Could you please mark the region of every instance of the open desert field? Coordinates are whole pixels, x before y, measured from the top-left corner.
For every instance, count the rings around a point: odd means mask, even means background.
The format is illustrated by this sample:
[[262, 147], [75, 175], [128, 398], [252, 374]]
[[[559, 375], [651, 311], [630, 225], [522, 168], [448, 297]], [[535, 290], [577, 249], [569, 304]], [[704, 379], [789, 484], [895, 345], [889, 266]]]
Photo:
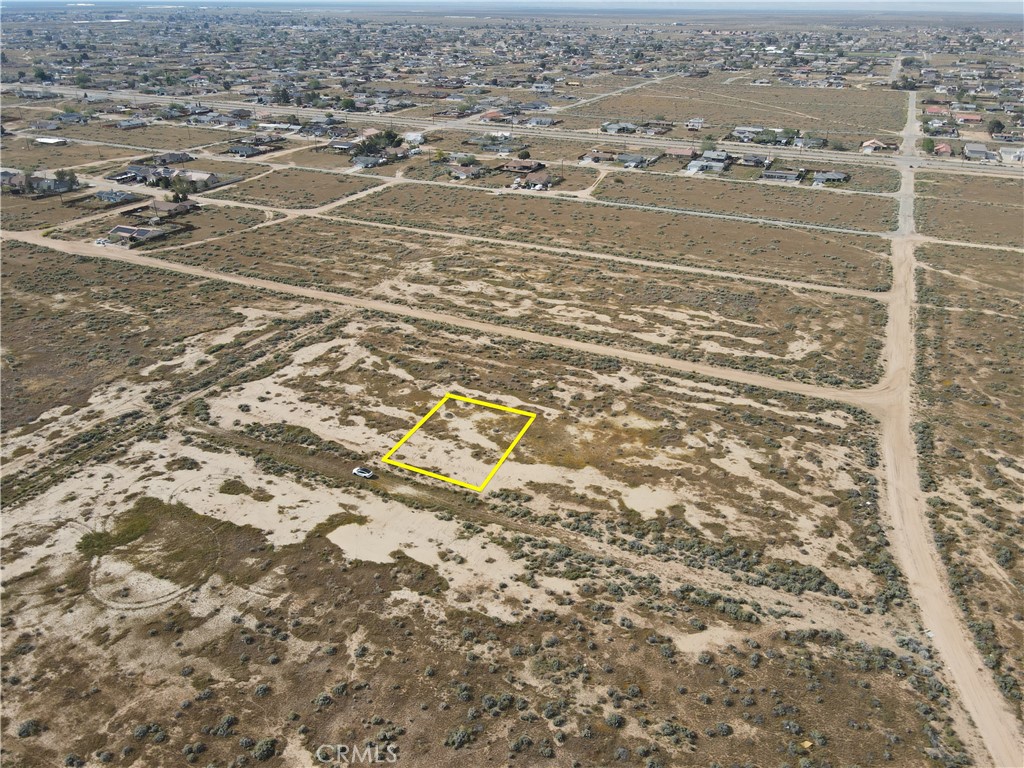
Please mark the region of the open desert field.
[[775, 228], [751, 222], [674, 215], [668, 212], [610, 208], [582, 202], [522, 195], [494, 195], [471, 190], [433, 191], [428, 195], [414, 185], [400, 185], [338, 209], [338, 215], [384, 223], [583, 250], [599, 250], [622, 255], [696, 266], [876, 290], [889, 284], [884, 254], [888, 244], [882, 239], [863, 235], [838, 235], [790, 228]]
[[121, 130], [112, 125], [95, 122], [85, 125], [71, 125], [63, 127], [58, 135], [116, 145], [122, 145], [164, 151], [173, 151], [225, 142], [237, 141], [244, 136], [250, 134], [224, 129], [214, 129], [180, 126], [168, 124], [153, 124], [131, 130]]
[[[873, 424], [865, 414], [824, 402], [688, 377], [420, 321], [394, 320], [343, 308], [321, 308], [186, 277], [83, 259], [69, 265], [69, 275], [89, 276], [94, 294], [116, 286], [110, 321], [126, 311], [140, 323], [121, 330], [141, 359], [122, 358], [105, 374], [129, 386], [99, 385], [87, 402], [71, 391], [46, 397], [46, 412], [17, 411], [5, 425], [16, 471], [5, 479], [6, 497], [21, 500], [6, 538], [5, 599], [20, 648], [7, 674], [46, 670], [46, 684], [10, 689], [18, 707], [61, 741], [34, 740], [34, 755], [119, 752], [125, 748], [158, 765], [199, 740], [208, 760], [229, 758], [244, 738], [253, 750], [266, 738], [284, 755], [301, 755], [360, 720], [377, 720], [378, 738], [421, 765], [471, 766], [490, 743], [529, 759], [550, 753], [594, 765], [616, 760], [622, 750], [674, 760], [732, 761], [785, 751], [797, 729], [811, 744], [793, 749], [825, 760], [887, 752], [907, 766], [925, 765], [929, 742], [955, 755], [962, 748], [950, 727], [923, 645], [896, 646], [884, 625], [907, 622], [903, 588], [876, 525]], [[537, 412], [537, 419], [483, 496], [377, 463], [378, 481], [356, 481], [345, 466], [384, 454], [446, 391]], [[72, 292], [55, 306], [47, 279], [55, 253], [16, 246], [10, 268], [19, 296], [3, 310], [30, 315], [51, 306], [49, 338], [71, 338], [102, 320]], [[439, 462], [475, 462], [497, 426], [467, 423], [456, 410], [430, 440], [451, 445], [434, 453]], [[110, 705], [53, 708], [50, 701], [79, 686], [85, 663]], [[7, 352], [28, 382], [46, 367], [76, 363], [18, 345]], [[216, 310], [187, 313], [185, 326], [162, 328], [160, 307], [188, 297]], [[117, 629], [117, 614], [133, 616], [139, 627]], [[200, 732], [210, 722], [231, 738]], [[73, 642], [78, 662], [61, 661]], [[81, 626], [110, 627], [83, 636]]]
[[878, 137], [896, 132], [903, 126], [905, 113], [905, 96], [892, 90], [847, 88], [838, 90], [778, 86], [756, 87], [741, 84], [707, 83], [700, 81], [676, 80], [649, 85], [634, 91], [577, 107], [569, 107], [564, 113], [595, 118], [598, 123], [611, 120], [667, 119], [681, 125], [691, 118], [705, 117], [705, 132], [721, 137], [738, 125], [761, 125], [773, 128], [793, 128], [844, 141], [850, 149], [862, 138]]
[[24, 169], [52, 170], [73, 168], [116, 158], [126, 158], [138, 157], [139, 152], [117, 147], [78, 143], [73, 141], [63, 146], [39, 145], [32, 138], [12, 137], [8, 136], [3, 138], [0, 148], [3, 153], [3, 163], [5, 167]]
[[[742, 282], [677, 270], [651, 263], [540, 252], [534, 249], [468, 241], [462, 238], [373, 229], [349, 223], [289, 221], [185, 250], [162, 253], [163, 257], [211, 268], [457, 315], [572, 339], [807, 380], [863, 385], [877, 378], [880, 335], [887, 314], [874, 300]], [[529, 258], [531, 279], [525, 279], [520, 264]]]
[[373, 188], [379, 183], [372, 179], [297, 169], [272, 170], [271, 172], [207, 195], [213, 199], [228, 200], [257, 205], [294, 209], [304, 209], [315, 208]]
[[917, 180], [918, 204], [915, 210], [919, 229], [923, 233], [949, 240], [996, 245], [1020, 245], [1024, 240], [1024, 183], [1018, 179], [1002, 178], [994, 179], [944, 174], [921, 174]]
[[1024, 576], [1024, 552], [1020, 545], [1020, 512], [1024, 489], [1024, 469], [1019, 465], [1024, 445], [1024, 429], [1018, 416], [1024, 406], [1024, 389], [1016, 370], [1024, 348], [1016, 331], [1024, 317], [1020, 291], [1020, 255], [993, 250], [929, 245], [919, 256], [927, 267], [918, 273], [923, 301], [918, 339], [923, 407], [914, 428], [922, 458], [921, 488], [927, 493], [932, 523], [953, 591], [970, 622], [976, 643], [1004, 694], [1020, 707], [1024, 635], [1019, 622], [1019, 584]]
[[891, 197], [845, 194], [841, 191], [796, 188], [774, 184], [743, 184], [713, 179], [671, 176], [651, 173], [617, 173], [605, 177], [593, 192], [595, 198], [608, 201], [655, 206], [659, 208], [708, 211], [877, 232], [892, 230], [896, 225], [897, 204]]
[[[0, 762], [4, 767], [271, 768], [397, 764], [398, 768], [1004, 768], [1024, 766], [1024, 340], [1024, 171], [1013, 164], [923, 156], [925, 107], [957, 99], [1016, 131], [1022, 33], [1008, 14], [838, 7], [755, 11], [579, 8], [354, 8], [36, 5], [4, 5], [0, 89], [4, 189], [0, 204]], [[424, 135], [418, 154], [371, 170], [325, 150], [332, 120]], [[763, 181], [755, 159], [721, 173], [691, 174], [674, 150], [715, 144], [735, 155], [769, 155], [773, 167], [849, 173], [835, 186]], [[465, 140], [505, 132], [562, 181], [549, 189], [517, 188], [501, 166], [521, 151], [483, 152]], [[185, 113], [280, 134], [273, 152], [242, 161], [226, 149], [254, 132], [184, 126], [157, 117]], [[738, 124], [793, 129], [828, 140], [816, 151], [726, 140]], [[32, 201], [20, 170], [74, 167], [80, 190]], [[441, 120], [432, 111], [473, 104], [510, 115], [555, 117], [555, 128], [481, 124], [478, 113]], [[71, 138], [69, 147], [39, 148], [28, 122], [59, 111], [102, 117], [48, 134]], [[115, 245], [103, 240], [116, 225], [167, 226], [165, 237]], [[604, 121], [675, 122], [665, 135], [602, 133]], [[647, 168], [578, 160], [590, 148], [643, 154]], [[172, 149], [195, 156], [185, 164], [113, 173]], [[221, 184], [182, 185], [178, 170], [215, 172]], [[95, 191], [139, 193], [145, 200], [106, 204]], [[110, 127], [115, 116], [153, 122], [135, 132]], [[868, 137], [888, 142], [885, 152], [857, 152]]]
[[0, 202], [0, 222], [5, 230], [26, 230], [63, 225], [85, 216], [94, 215], [103, 211], [103, 207], [94, 205], [92, 194], [86, 190], [77, 190], [62, 196], [55, 195], [33, 200], [31, 195], [4, 193]]
[[329, 150], [318, 150], [314, 148], [309, 148], [289, 153], [286, 157], [282, 157], [274, 161], [304, 167], [317, 168], [327, 170], [339, 170], [348, 171], [353, 169], [352, 156], [346, 153], [339, 153]]

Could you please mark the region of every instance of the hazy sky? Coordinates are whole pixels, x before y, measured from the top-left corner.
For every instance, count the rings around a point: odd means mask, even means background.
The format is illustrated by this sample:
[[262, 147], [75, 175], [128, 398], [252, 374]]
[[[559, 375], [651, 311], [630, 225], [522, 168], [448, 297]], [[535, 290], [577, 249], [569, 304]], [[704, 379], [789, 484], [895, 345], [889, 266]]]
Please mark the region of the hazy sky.
[[840, 11], [850, 11], [887, 13], [912, 11], [942, 14], [1007, 14], [1015, 16], [1024, 27], [1024, 4], [1019, 0], [978, 0], [971, 2], [942, 0], [555, 0], [422, 0], [0, 0], [0, 7], [37, 5], [56, 6], [108, 5], [122, 7], [135, 6], [153, 6], [158, 4], [255, 6], [332, 7], [339, 9], [374, 9], [432, 11], [447, 13], [459, 10], [469, 13], [494, 11], [555, 13], [565, 10], [577, 13], [587, 11], [644, 12], [684, 13], [689, 10], [701, 12], [724, 12], [750, 10], [761, 12], [804, 12], [810, 15]]

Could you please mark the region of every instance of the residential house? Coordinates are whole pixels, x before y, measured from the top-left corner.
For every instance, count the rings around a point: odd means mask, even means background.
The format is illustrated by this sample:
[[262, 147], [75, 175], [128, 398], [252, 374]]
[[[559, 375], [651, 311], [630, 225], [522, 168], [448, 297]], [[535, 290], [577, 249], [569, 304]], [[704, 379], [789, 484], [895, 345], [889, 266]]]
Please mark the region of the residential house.
[[964, 145], [963, 152], [963, 157], [967, 160], [974, 160], [983, 161], [1000, 159], [998, 153], [989, 151], [985, 144], [976, 142], [969, 142]]
[[770, 158], [766, 156], [750, 154], [742, 156], [738, 162], [738, 165], [750, 167], [759, 167], [764, 168], [770, 166], [771, 162]]
[[736, 126], [729, 136], [743, 142], [751, 142], [757, 136], [765, 131], [764, 126]]
[[984, 117], [981, 113], [965, 112], [957, 112], [952, 114], [955, 122], [962, 125], [981, 125], [984, 121]]
[[87, 116], [76, 112], [67, 112], [63, 113], [59, 113], [53, 118], [62, 125], [81, 124], [86, 124], [89, 119]]
[[226, 153], [234, 155], [238, 157], [246, 159], [256, 157], [265, 153], [265, 150], [249, 145], [231, 145], [226, 151]]
[[527, 174], [524, 180], [526, 186], [532, 189], [546, 190], [552, 185], [553, 178], [549, 172], [545, 170], [541, 170]]
[[479, 166], [453, 166], [448, 169], [449, 176], [457, 180], [464, 180], [478, 178], [482, 172]]
[[702, 154], [701, 159], [706, 161], [725, 164], [727, 166], [732, 164], [734, 158], [725, 151], [708, 150]]
[[700, 153], [699, 151], [688, 147], [670, 147], [664, 149], [665, 155], [683, 160], [689, 160]]
[[952, 146], [948, 143], [939, 143], [934, 146], [933, 154], [937, 156], [948, 157], [952, 155]]
[[163, 219], [168, 219], [189, 213], [198, 209], [199, 205], [195, 201], [189, 200], [177, 202], [162, 200], [153, 200], [150, 204], [139, 209], [129, 212], [130, 215], [139, 216], [145, 218], [151, 218], [155, 217]]
[[141, 197], [134, 193], [123, 190], [102, 190], [95, 193], [94, 197], [103, 202], [112, 205], [133, 202]]
[[1002, 162], [1009, 164], [1017, 164], [1024, 165], [1024, 149], [1008, 147], [1000, 148], [999, 152]]
[[35, 143], [45, 146], [66, 146], [68, 143], [67, 139], [60, 137], [51, 137], [46, 136], [35, 138]]
[[156, 164], [161, 165], [167, 165], [185, 163], [193, 160], [195, 158], [186, 152], [167, 152], [153, 157], [151, 161]]
[[601, 162], [609, 162], [614, 161], [616, 157], [616, 153], [595, 149], [593, 149], [578, 157], [579, 161], [596, 163]]
[[27, 177], [22, 171], [8, 176], [6, 184], [11, 191], [22, 193], [30, 193], [38, 195], [54, 195], [72, 191], [78, 188], [79, 184], [66, 179], [60, 181], [51, 173], [30, 173]]
[[212, 172], [196, 170], [180, 170], [175, 173], [175, 178], [183, 178], [195, 184], [197, 189], [209, 189], [222, 183], [218, 175]]
[[804, 177], [804, 172], [802, 169], [798, 170], [778, 169], [780, 170], [766, 170], [762, 173], [760, 178], [770, 181], [793, 182], [798, 182]]
[[623, 168], [645, 168], [649, 163], [648, 159], [644, 156], [640, 154], [628, 153], [619, 153], [616, 158], [617, 161], [623, 163]]
[[517, 159], [510, 159], [502, 165], [498, 167], [498, 170], [521, 174], [528, 174], [545, 168], [544, 164], [534, 159]]
[[636, 133], [639, 127], [633, 123], [625, 122], [610, 122], [602, 124], [601, 129], [604, 132], [613, 134]]
[[826, 141], [824, 138], [814, 137], [797, 137], [793, 143], [796, 148], [811, 149], [822, 149], [826, 146]]
[[861, 148], [861, 153], [869, 154], [878, 151], [894, 151], [898, 149], [898, 145], [881, 141], [876, 139], [871, 139], [862, 143]]
[[709, 172], [724, 172], [728, 167], [728, 162], [719, 160], [709, 160], [703, 157], [692, 161], [687, 166], [687, 172], [698, 172], [702, 173]]
[[121, 130], [131, 130], [146, 127], [147, 123], [143, 120], [139, 118], [131, 118], [116, 122], [116, 127]]
[[328, 149], [338, 153], [350, 153], [362, 146], [362, 142], [358, 142], [347, 140], [341, 140], [337, 139], [331, 141], [324, 147], [318, 149]]
[[698, 131], [703, 130], [706, 120], [701, 117], [696, 118], [692, 118], [686, 121], [685, 125], [686, 131]]
[[849, 181], [849, 175], [845, 173], [832, 171], [815, 171], [813, 174], [813, 185], [823, 185], [829, 183], [841, 183]]
[[113, 244], [120, 245], [130, 248], [142, 243], [154, 240], [165, 236], [166, 232], [160, 228], [150, 227], [138, 227], [127, 225], [117, 225], [110, 230], [107, 236]]

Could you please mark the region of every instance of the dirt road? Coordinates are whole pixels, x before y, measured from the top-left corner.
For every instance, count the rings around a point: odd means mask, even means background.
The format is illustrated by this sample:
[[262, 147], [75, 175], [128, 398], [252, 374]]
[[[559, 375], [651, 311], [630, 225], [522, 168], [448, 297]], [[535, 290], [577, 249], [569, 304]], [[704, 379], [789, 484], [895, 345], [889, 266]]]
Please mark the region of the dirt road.
[[[915, 348], [913, 325], [915, 260], [914, 189], [914, 172], [909, 166], [902, 170], [899, 228], [891, 243], [894, 280], [889, 303], [890, 314], [883, 357], [886, 363], [887, 402], [880, 403], [881, 451], [886, 478], [887, 507], [893, 529], [890, 539], [893, 555], [907, 578], [909, 591], [919, 608], [924, 626], [935, 634], [932, 641], [946, 669], [946, 676], [979, 733], [988, 755], [974, 754], [980, 764], [1003, 768], [1018, 768], [1024, 764], [1024, 737], [1021, 725], [998, 690], [989, 670], [985, 668], [950, 590], [941, 561], [935, 549], [918, 476], [918, 462], [912, 426], [914, 409], [912, 382]], [[916, 94], [910, 92], [901, 155], [913, 157], [919, 128], [916, 116]]]

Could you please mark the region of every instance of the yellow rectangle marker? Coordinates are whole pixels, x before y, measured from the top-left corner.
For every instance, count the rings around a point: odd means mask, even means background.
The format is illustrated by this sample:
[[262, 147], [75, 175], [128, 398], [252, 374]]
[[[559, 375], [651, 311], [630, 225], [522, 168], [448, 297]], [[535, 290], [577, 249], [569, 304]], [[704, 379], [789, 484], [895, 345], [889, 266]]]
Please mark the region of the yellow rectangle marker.
[[[537, 414], [507, 406], [447, 393], [401, 440], [382, 457], [382, 462], [479, 492], [484, 490], [537, 417]], [[490, 471], [482, 483], [476, 485], [395, 460], [391, 458], [422, 426], [444, 406], [448, 400], [455, 400], [504, 412], [511, 413], [527, 417], [527, 422], [515, 437], [496, 464]]]

